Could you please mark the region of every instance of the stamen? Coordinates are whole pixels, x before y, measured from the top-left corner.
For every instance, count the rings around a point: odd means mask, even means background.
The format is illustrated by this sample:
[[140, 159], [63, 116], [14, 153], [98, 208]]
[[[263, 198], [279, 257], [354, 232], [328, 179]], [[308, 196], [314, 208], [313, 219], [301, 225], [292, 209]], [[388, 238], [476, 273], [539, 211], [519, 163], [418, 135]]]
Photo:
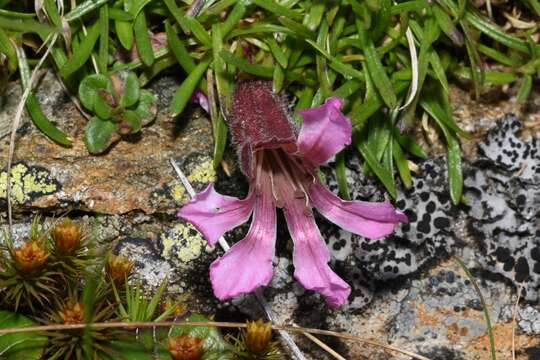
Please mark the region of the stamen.
[[[272, 154], [287, 179], [291, 184], [293, 188], [294, 197], [298, 199], [305, 198], [305, 208], [304, 213], [312, 215], [311, 207], [309, 201], [309, 197], [301, 179], [298, 178], [298, 174], [288, 168], [283, 162], [281, 158], [279, 153], [272, 152]], [[305, 168], [293, 157], [289, 155], [289, 159], [298, 167], [306, 174], [311, 175], [314, 181], [313, 176], [309, 172], [305, 171]]]
[[264, 156], [262, 151], [259, 151], [255, 153], [256, 168], [255, 177], [255, 192], [256, 196], [260, 196], [262, 191], [261, 186], [261, 176], [263, 164], [263, 156]]
[[272, 172], [269, 173], [270, 178], [272, 194], [274, 199], [274, 203], [276, 207], [281, 208], [283, 208], [284, 204], [284, 202], [279, 196], [276, 191], [274, 181], [274, 177]]

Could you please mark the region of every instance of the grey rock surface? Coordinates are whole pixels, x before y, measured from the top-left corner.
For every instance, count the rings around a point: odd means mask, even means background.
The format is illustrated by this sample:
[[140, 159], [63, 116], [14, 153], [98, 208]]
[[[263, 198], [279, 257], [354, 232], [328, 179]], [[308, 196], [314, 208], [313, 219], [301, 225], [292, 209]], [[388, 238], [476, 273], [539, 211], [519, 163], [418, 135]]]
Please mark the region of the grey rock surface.
[[[457, 107], [457, 116], [464, 128], [489, 134], [477, 144], [467, 144], [468, 157], [464, 165], [466, 206], [452, 206], [447, 190], [445, 160], [442, 156], [418, 163], [420, 172], [414, 176], [411, 190], [400, 189], [396, 205], [409, 216], [410, 223], [400, 227], [394, 235], [377, 241], [368, 241], [344, 231], [317, 216], [317, 221], [333, 255], [332, 268], [354, 287], [348, 305], [338, 310], [329, 310], [319, 295], [305, 290], [293, 280], [292, 243], [282, 221], [278, 233], [274, 275], [271, 285], [263, 291], [278, 322], [348, 332], [360, 337], [422, 354], [432, 359], [488, 359], [489, 351], [481, 302], [470, 280], [451, 257], [459, 256], [472, 271], [489, 307], [499, 358], [510, 358], [517, 289], [521, 289], [521, 300], [516, 313], [516, 346], [518, 359], [538, 359], [540, 326], [539, 292], [540, 288], [540, 152], [538, 139], [521, 137], [520, 128], [527, 120], [504, 114], [508, 107], [502, 105], [479, 119], [473, 104], [461, 103]], [[23, 238], [33, 214], [38, 210], [48, 219], [69, 209], [73, 218], [93, 231], [99, 242], [134, 260], [136, 272], [150, 292], [167, 278], [169, 294], [187, 294], [190, 309], [216, 315], [216, 320], [239, 320], [264, 316], [251, 294], [220, 304], [213, 296], [208, 277], [208, 265], [224, 252], [218, 248], [211, 248], [193, 227], [175, 218], [175, 210], [189, 199], [168, 162], [169, 157], [175, 158], [198, 192], [211, 182], [217, 181], [216, 187], [221, 193], [243, 197], [248, 189], [245, 180], [236, 168], [234, 155], [228, 154], [226, 160], [232, 170], [231, 177], [211, 167], [212, 141], [209, 122], [201, 111], [190, 109], [179, 120], [166, 117], [167, 105], [176, 82], [172, 77], [165, 77], [153, 83], [150, 89], [158, 95], [160, 112], [155, 123], [143, 130], [141, 138], [131, 142], [121, 142], [103, 156], [95, 157], [88, 155], [81, 140], [85, 122], [52, 78], [47, 75], [43, 81], [48, 92], [38, 94], [46, 113], [74, 138], [74, 148], [64, 150], [48, 141], [27, 121], [21, 126], [16, 154], [15, 237]], [[347, 175], [352, 198], [366, 200], [385, 200], [384, 192], [373, 178], [362, 174], [362, 164], [356, 155], [348, 154]], [[408, 357], [377, 348], [321, 337], [325, 342], [348, 359], [404, 359]], [[327, 355], [301, 336], [294, 336], [310, 359], [327, 359]], [[4, 122], [13, 112], [17, 90], [11, 89], [0, 118]], [[239, 240], [247, 230], [246, 224], [225, 235], [230, 244]], [[332, 166], [323, 169], [330, 189], [337, 191]], [[5, 161], [7, 141], [0, 138], [1, 159]], [[0, 196], [5, 182], [5, 170], [0, 176]]]

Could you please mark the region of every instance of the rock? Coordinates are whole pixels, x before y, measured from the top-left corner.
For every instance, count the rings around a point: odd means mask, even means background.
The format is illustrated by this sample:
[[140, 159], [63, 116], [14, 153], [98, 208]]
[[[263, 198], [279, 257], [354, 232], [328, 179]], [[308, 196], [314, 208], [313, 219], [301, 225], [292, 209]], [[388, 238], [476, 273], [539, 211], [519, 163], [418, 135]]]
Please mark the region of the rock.
[[[73, 148], [63, 148], [49, 140], [26, 119], [19, 132], [12, 173], [14, 210], [43, 209], [55, 211], [67, 209], [74, 209], [105, 214], [122, 214], [138, 210], [147, 214], [160, 213], [172, 214], [179, 205], [187, 200], [168, 160], [173, 158], [182, 163], [190, 159], [196, 160], [197, 164], [188, 175], [194, 183], [207, 183], [214, 180], [215, 176], [211, 165], [212, 141], [211, 128], [206, 118], [198, 115], [173, 119], [167, 116], [168, 103], [176, 84], [171, 78], [166, 78], [149, 89], [158, 96], [159, 113], [153, 125], [144, 128], [139, 136], [120, 142], [104, 155], [90, 156], [85, 147], [83, 138], [86, 122], [70, 100], [62, 91], [56, 79], [51, 75], [46, 75], [40, 85], [38, 96], [45, 113], [73, 138]], [[6, 164], [9, 142], [8, 136], [0, 141], [0, 160]], [[1, 114], [3, 123], [14, 111], [8, 107], [17, 105], [10, 100]], [[0, 194], [5, 198], [6, 172], [0, 173]], [[207, 160], [200, 162], [201, 156]], [[5, 207], [5, 200], [0, 206]]]
[[[432, 359], [485, 359], [490, 357], [482, 304], [469, 278], [451, 256], [459, 256], [472, 272], [489, 307], [499, 359], [510, 355], [517, 287], [523, 287], [516, 317], [516, 347], [522, 359], [538, 355], [538, 299], [540, 282], [539, 227], [540, 209], [538, 169], [539, 161], [538, 142], [530, 131], [535, 115], [523, 121], [507, 114], [516, 108], [511, 100], [483, 103], [472, 102], [465, 92], [453, 88], [456, 121], [476, 136], [464, 145], [467, 156], [464, 163], [466, 205], [456, 207], [451, 204], [447, 189], [445, 159], [439, 155], [418, 164], [421, 173], [414, 175], [412, 190], [400, 189], [396, 205], [409, 216], [410, 223], [399, 228], [393, 236], [371, 242], [341, 230], [318, 216], [317, 221], [333, 255], [332, 268], [354, 288], [349, 303], [340, 310], [330, 310], [319, 295], [302, 288], [293, 278], [292, 243], [282, 218], [279, 225], [273, 281], [264, 292], [277, 324], [290, 324], [348, 332], [366, 339], [419, 353]], [[140, 137], [120, 142], [102, 156], [89, 156], [82, 140], [86, 121], [78, 112], [52, 76], [47, 73], [37, 94], [46, 114], [74, 139], [73, 148], [62, 148], [49, 141], [25, 118], [19, 132], [13, 170], [13, 198], [15, 213], [15, 240], [25, 237], [32, 212], [41, 211], [47, 222], [56, 214], [72, 209], [71, 217], [91, 230], [99, 243], [134, 260], [135, 274], [150, 292], [167, 279], [167, 293], [188, 295], [187, 304], [191, 310], [214, 314], [218, 320], [238, 320], [265, 316], [254, 296], [246, 295], [221, 304], [214, 298], [208, 276], [208, 266], [224, 252], [218, 247], [212, 249], [193, 227], [175, 218], [175, 210], [190, 199], [167, 160], [174, 157], [198, 192], [217, 179], [216, 188], [222, 193], [242, 197], [247, 193], [246, 181], [235, 166], [234, 153], [225, 154], [233, 173], [231, 177], [212, 169], [212, 140], [210, 124], [201, 111], [190, 109], [179, 120], [167, 117], [168, 102], [177, 83], [174, 78], [166, 76], [154, 81], [150, 89], [158, 98], [159, 113], [155, 123], [143, 129]], [[353, 199], [384, 201], [385, 193], [374, 178], [363, 176], [358, 155], [349, 154], [346, 171]], [[347, 358], [388, 359], [405, 357], [375, 347], [321, 336], [323, 341]], [[16, 83], [8, 89], [5, 108], [0, 112], [0, 131], [13, 115], [20, 92]], [[295, 339], [309, 359], [329, 359], [328, 355], [304, 337], [295, 335]], [[228, 233], [225, 238], [232, 244], [245, 236], [247, 224]], [[338, 191], [332, 167], [322, 169], [331, 190]], [[6, 161], [8, 141], [0, 132], [1, 159]], [[5, 196], [5, 169], [0, 175], [0, 195]], [[440, 144], [432, 144], [431, 149], [441, 149]]]

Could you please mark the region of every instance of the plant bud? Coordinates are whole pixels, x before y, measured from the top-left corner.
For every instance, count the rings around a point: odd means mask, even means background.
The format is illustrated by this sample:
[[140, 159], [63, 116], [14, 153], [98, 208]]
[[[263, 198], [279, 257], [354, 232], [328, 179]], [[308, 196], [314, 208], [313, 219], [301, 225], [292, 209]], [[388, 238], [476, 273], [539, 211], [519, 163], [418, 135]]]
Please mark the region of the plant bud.
[[245, 344], [248, 350], [257, 355], [263, 354], [267, 350], [269, 346], [272, 335], [272, 326], [271, 322], [265, 322], [260, 319], [255, 322], [247, 321], [247, 328], [245, 332]]
[[126, 279], [130, 276], [134, 265], [134, 263], [128, 259], [122, 256], [110, 255], [107, 260], [105, 267], [106, 272], [109, 277], [116, 283], [124, 283]]
[[17, 267], [21, 272], [30, 274], [40, 270], [45, 263], [49, 255], [48, 251], [38, 241], [34, 240], [32, 241], [28, 241], [22, 246], [14, 250], [13, 257]]
[[185, 334], [177, 337], [170, 337], [168, 340], [168, 349], [171, 355], [174, 360], [200, 360], [204, 354], [203, 344], [203, 340], [196, 337], [190, 336]]
[[52, 232], [52, 236], [55, 242], [56, 249], [62, 254], [65, 255], [71, 254], [81, 243], [82, 236], [81, 232], [81, 228], [76, 224], [72, 223], [70, 219], [66, 219], [64, 222], [55, 226]]

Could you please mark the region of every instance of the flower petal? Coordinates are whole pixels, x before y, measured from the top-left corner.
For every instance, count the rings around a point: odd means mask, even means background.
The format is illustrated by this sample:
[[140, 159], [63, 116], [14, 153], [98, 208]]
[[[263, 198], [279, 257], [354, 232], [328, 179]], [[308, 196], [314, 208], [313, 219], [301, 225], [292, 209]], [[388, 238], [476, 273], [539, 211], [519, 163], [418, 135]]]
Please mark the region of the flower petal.
[[316, 181], [310, 187], [308, 191], [312, 204], [316, 207], [319, 212], [332, 222], [346, 230], [371, 239], [378, 238], [391, 234], [399, 222], [407, 222], [408, 220], [404, 214], [398, 211], [389, 203], [356, 201], [346, 201], [342, 200]]
[[214, 245], [221, 236], [227, 231], [247, 221], [252, 211], [255, 198], [254, 194], [249, 194], [247, 198], [242, 200], [234, 197], [222, 195], [216, 192], [212, 183], [205, 190], [195, 195], [191, 202], [179, 209], [177, 216], [193, 224], [204, 236], [210, 245]]
[[324, 296], [329, 306], [336, 308], [345, 303], [351, 291], [350, 286], [336, 274], [332, 271], [328, 265], [330, 258], [330, 254], [322, 237], [312, 214], [305, 214], [305, 203], [303, 199], [297, 199], [288, 203], [288, 207], [284, 209], [285, 216], [290, 233], [294, 243], [293, 261], [295, 268], [294, 277], [307, 289], [314, 290]]
[[315, 108], [299, 110], [299, 114], [303, 117], [304, 121], [298, 137], [298, 142], [299, 154], [305, 157], [315, 165], [320, 165], [327, 162], [338, 152], [351, 143], [352, 127], [350, 120], [341, 113], [340, 109], [342, 105], [341, 99], [337, 97], [329, 97], [322, 106]]
[[249, 293], [262, 286], [267, 286], [273, 276], [272, 262], [274, 255], [274, 251], [276, 235], [276, 211], [274, 205], [269, 197], [262, 194], [256, 197], [254, 209], [253, 221], [246, 237], [237, 243], [220, 258], [214, 261], [210, 267], [210, 277], [215, 296], [221, 300], [231, 298], [244, 293]]
[[201, 106], [208, 114], [210, 113], [209, 106], [209, 102], [207, 97], [202, 91], [198, 90], [196, 90], [192, 95], [190, 101]]

